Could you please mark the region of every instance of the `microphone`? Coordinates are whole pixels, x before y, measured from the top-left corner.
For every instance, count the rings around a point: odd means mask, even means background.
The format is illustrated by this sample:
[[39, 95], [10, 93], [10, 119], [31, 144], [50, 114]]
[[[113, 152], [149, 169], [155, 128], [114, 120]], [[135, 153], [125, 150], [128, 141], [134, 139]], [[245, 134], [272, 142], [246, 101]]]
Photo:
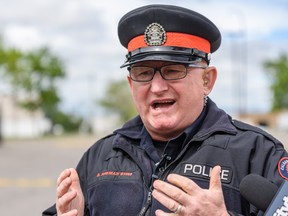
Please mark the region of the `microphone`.
[[249, 174], [243, 178], [240, 184], [240, 193], [247, 201], [255, 206], [264, 212], [266, 216], [288, 216], [288, 181], [284, 181], [279, 188], [275, 185], [265, 178], [259, 175], [255, 174]]

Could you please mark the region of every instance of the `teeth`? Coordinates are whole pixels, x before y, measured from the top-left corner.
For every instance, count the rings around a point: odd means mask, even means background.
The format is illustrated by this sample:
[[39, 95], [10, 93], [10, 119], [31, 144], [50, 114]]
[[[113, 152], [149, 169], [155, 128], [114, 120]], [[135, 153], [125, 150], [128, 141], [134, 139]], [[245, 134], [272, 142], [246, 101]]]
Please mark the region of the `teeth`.
[[169, 101], [165, 101], [155, 102], [153, 106], [155, 108], [157, 108], [163, 104], [171, 104], [175, 102], [171, 100]]
[[167, 101], [155, 102], [158, 104], [171, 103], [173, 103], [172, 99], [171, 101]]

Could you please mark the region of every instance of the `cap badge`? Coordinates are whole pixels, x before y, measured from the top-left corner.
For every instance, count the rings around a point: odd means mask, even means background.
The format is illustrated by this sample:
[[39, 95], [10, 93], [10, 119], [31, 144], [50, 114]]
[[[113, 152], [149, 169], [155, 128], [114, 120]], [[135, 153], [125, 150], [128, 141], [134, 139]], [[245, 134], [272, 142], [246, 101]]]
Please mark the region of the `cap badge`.
[[160, 24], [156, 23], [153, 23], [148, 26], [147, 27], [144, 33], [144, 37], [145, 43], [149, 46], [158, 46], [163, 45], [166, 41], [166, 33], [164, 29]]

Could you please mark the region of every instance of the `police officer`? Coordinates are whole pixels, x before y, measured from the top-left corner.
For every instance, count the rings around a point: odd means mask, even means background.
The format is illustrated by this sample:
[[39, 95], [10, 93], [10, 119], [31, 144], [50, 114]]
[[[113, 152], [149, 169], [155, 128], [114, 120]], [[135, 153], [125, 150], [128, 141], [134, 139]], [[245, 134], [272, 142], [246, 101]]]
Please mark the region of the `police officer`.
[[139, 115], [125, 124], [118, 130], [96, 142], [83, 156], [76, 169], [67, 169], [62, 172], [57, 181], [57, 194], [56, 205], [45, 211], [43, 215], [55, 215], [63, 216], [72, 215], [117, 215], [134, 216], [155, 215], [159, 216], [174, 215], [261, 215], [261, 212], [242, 198], [239, 192], [239, 185], [242, 179], [250, 173], [255, 173], [263, 176], [275, 184], [280, 185], [287, 173], [279, 173], [278, 166], [287, 161], [287, 153], [280, 142], [267, 133], [257, 128], [232, 119], [208, 97], [213, 88], [217, 75], [217, 69], [209, 65], [212, 53], [220, 47], [221, 35], [218, 29], [209, 19], [198, 13], [185, 8], [168, 5], [148, 5], [134, 10], [124, 15], [119, 22], [118, 33], [121, 44], [128, 49], [125, 63], [120, 67], [127, 67], [129, 73], [127, 77], [133, 99]]

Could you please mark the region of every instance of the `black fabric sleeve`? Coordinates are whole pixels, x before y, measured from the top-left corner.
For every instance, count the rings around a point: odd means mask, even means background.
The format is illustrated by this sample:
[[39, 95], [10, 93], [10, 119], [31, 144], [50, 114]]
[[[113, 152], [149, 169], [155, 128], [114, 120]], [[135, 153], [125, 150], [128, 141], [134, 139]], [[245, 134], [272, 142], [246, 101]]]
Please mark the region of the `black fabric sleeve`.
[[53, 205], [44, 211], [42, 212], [42, 216], [57, 216], [56, 205], [55, 203], [54, 205]]

